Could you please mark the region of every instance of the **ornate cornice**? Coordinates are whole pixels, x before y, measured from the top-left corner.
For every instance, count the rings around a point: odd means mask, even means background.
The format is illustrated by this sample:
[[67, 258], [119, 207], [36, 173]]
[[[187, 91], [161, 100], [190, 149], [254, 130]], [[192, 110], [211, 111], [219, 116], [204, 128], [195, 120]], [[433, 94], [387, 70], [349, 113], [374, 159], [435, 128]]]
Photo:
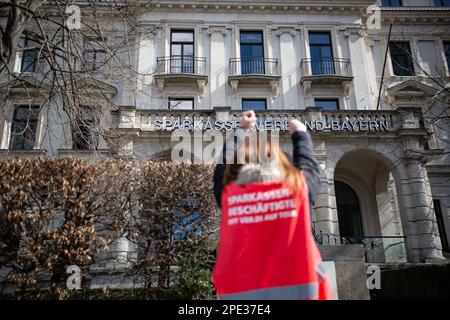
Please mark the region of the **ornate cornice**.
[[382, 8], [380, 11], [381, 22], [388, 24], [392, 23], [404, 25], [419, 25], [423, 24], [427, 25], [431, 24], [436, 25], [446, 25], [450, 24], [450, 8], [446, 7], [447, 8], [425, 7], [427, 8], [419, 7], [414, 7], [412, 8], [392, 9]]
[[366, 12], [366, 8], [373, 4], [373, 0], [356, 0], [352, 1], [344, 0], [302, 1], [292, 0], [248, 1], [244, 2], [238, 1], [221, 1], [221, 2], [206, 0], [199, 0], [195, 1], [189, 0], [184, 0], [183, 2], [172, 0], [160, 0], [149, 5], [156, 10], [176, 10], [193, 11], [197, 12], [204, 11], [215, 11], [228, 12], [233, 11], [244, 12], [265, 12], [308, 13], [319, 12], [328, 13], [332, 12], [339, 13], [349, 13], [361, 14]]

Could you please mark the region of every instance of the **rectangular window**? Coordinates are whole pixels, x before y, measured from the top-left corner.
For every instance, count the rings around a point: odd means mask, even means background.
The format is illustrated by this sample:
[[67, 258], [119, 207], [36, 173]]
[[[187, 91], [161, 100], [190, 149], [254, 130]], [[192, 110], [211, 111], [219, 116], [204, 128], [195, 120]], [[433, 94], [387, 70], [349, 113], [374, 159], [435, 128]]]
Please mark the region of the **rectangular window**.
[[40, 46], [35, 42], [25, 38], [24, 43], [24, 48], [22, 52], [22, 55], [20, 72], [36, 72], [38, 67], [40, 48]]
[[399, 7], [403, 6], [402, 1], [403, 0], [382, 0], [382, 6], [389, 7]]
[[435, 6], [439, 6], [444, 7], [450, 6], [450, 0], [434, 0], [434, 2]]
[[443, 43], [444, 51], [447, 63], [448, 72], [450, 73], [450, 41], [444, 41]]
[[313, 75], [331, 74], [335, 74], [335, 70], [333, 56], [333, 52], [331, 40], [331, 36], [329, 32], [309, 32], [310, 53], [311, 57], [311, 69]]
[[242, 109], [245, 110], [266, 110], [267, 108], [267, 100], [265, 99], [243, 99], [242, 102]]
[[192, 98], [169, 98], [169, 102], [168, 107], [169, 109], [188, 110], [193, 110], [194, 108], [194, 99]]
[[433, 200], [433, 203], [435, 211], [438, 228], [441, 240], [442, 246], [443, 251], [448, 252], [449, 250], [449, 245], [446, 233], [444, 222], [444, 218], [442, 213], [442, 209], [440, 200]]
[[325, 98], [327, 99], [320, 98], [316, 98], [315, 101], [315, 106], [323, 108], [325, 110], [339, 110], [339, 100], [335, 98], [331, 99]]
[[391, 41], [389, 45], [394, 75], [399, 76], [414, 76], [414, 69], [410, 46], [409, 42], [399, 42]]
[[105, 40], [99, 39], [94, 39], [86, 42], [83, 54], [83, 57], [86, 70], [92, 71], [96, 71], [100, 69], [105, 65], [106, 61], [106, 52], [104, 48], [103, 41]]
[[265, 74], [264, 55], [263, 32], [259, 31], [240, 31], [240, 43], [241, 65], [241, 74]]
[[186, 30], [172, 30], [171, 33], [170, 60], [170, 73], [194, 73], [194, 31]]
[[88, 107], [83, 107], [81, 111], [81, 115], [77, 115], [77, 118], [74, 122], [72, 133], [73, 141], [73, 148], [77, 150], [95, 150], [98, 148], [99, 138], [98, 130], [99, 126], [99, 121], [95, 111]]
[[12, 126], [11, 130], [10, 149], [15, 150], [26, 150], [33, 149], [35, 144], [39, 110], [39, 106], [18, 106], [14, 112]]

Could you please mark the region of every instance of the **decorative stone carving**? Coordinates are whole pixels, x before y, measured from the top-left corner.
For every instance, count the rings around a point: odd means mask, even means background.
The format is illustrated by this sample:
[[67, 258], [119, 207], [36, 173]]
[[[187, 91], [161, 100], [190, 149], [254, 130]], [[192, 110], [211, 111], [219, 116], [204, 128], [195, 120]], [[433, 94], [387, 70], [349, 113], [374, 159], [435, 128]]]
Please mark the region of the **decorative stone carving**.
[[281, 27], [276, 30], [276, 34], [280, 36], [284, 34], [289, 34], [287, 35], [295, 36], [296, 34], [296, 30], [294, 28], [286, 27]]
[[348, 37], [354, 37], [358, 38], [359, 37], [363, 37], [367, 36], [367, 33], [361, 29], [359, 28], [348, 28], [344, 31], [344, 35]]
[[341, 87], [343, 92], [343, 96], [346, 97], [350, 96], [349, 95], [350, 88], [351, 86], [351, 82], [347, 81], [343, 81], [345, 82], [342, 82]]
[[219, 33], [223, 35], [224, 37], [227, 33], [227, 31], [225, 27], [221, 26], [210, 26], [207, 31], [208, 35], [211, 35], [215, 33]]
[[239, 80], [231, 80], [230, 83], [232, 90], [233, 95], [236, 95], [237, 93], [238, 86]]
[[278, 94], [278, 85], [279, 81], [277, 80], [272, 80], [274, 81], [270, 81], [271, 90], [271, 94], [273, 98], [277, 96]]
[[204, 89], [206, 82], [206, 80], [202, 80], [204, 79], [200, 80], [197, 80], [198, 88], [198, 90], [199, 96], [203, 97], [204, 95]]

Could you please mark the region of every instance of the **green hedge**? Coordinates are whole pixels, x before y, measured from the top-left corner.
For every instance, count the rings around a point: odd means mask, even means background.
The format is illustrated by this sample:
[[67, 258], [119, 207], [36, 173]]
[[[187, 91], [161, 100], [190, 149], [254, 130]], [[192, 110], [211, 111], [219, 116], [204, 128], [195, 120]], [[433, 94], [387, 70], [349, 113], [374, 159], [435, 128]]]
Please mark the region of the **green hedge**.
[[450, 299], [450, 264], [421, 265], [395, 269], [383, 270], [381, 273], [381, 289], [370, 290], [371, 300], [391, 300], [414, 299]]

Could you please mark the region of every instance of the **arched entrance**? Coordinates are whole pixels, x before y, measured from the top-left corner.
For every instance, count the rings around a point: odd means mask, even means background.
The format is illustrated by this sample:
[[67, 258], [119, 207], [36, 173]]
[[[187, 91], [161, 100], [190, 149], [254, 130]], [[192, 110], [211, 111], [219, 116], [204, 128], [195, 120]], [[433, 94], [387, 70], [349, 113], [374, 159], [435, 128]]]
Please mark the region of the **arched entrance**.
[[335, 192], [339, 225], [340, 236], [344, 238], [346, 242], [355, 243], [360, 243], [364, 235], [363, 230], [359, 200], [358, 196], [354, 190], [350, 186], [343, 182], [339, 181], [335, 181]]
[[399, 209], [396, 188], [396, 183], [387, 161], [380, 155], [370, 150], [364, 149], [359, 149], [347, 153], [337, 162], [334, 173], [336, 207], [341, 244], [363, 244], [367, 262], [406, 262], [406, 246]]

